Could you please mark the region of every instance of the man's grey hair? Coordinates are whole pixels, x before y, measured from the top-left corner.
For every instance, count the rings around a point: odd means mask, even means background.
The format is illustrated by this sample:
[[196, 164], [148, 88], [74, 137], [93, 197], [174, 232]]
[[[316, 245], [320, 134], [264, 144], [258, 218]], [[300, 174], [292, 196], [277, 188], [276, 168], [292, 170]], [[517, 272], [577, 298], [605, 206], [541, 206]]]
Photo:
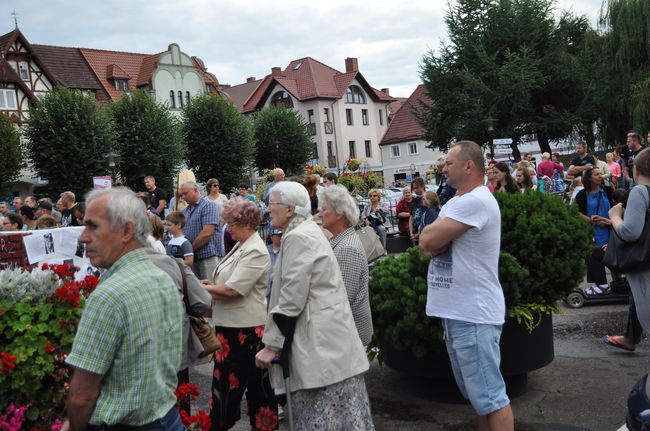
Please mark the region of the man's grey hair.
[[346, 218], [348, 226], [353, 226], [357, 224], [359, 220], [359, 209], [353, 197], [349, 193], [345, 187], [341, 185], [334, 185], [324, 189], [321, 193], [321, 197], [328, 203], [334, 213], [342, 215]]
[[188, 187], [194, 190], [198, 190], [200, 189], [196, 182], [194, 181], [187, 181], [183, 183], [182, 182], [181, 187]]
[[146, 209], [142, 199], [138, 197], [136, 193], [125, 187], [116, 187], [114, 188], [93, 190], [87, 194], [85, 200], [88, 207], [97, 199], [106, 195], [110, 196], [107, 202], [106, 217], [110, 223], [111, 229], [116, 230], [122, 228], [129, 222], [133, 223], [135, 239], [140, 245], [147, 245], [147, 237], [151, 232], [151, 225], [146, 213]]
[[277, 196], [279, 203], [295, 208], [295, 214], [284, 232], [285, 234], [296, 227], [301, 223], [311, 218], [311, 205], [309, 196], [305, 187], [301, 184], [291, 181], [284, 181], [275, 185], [268, 194]]

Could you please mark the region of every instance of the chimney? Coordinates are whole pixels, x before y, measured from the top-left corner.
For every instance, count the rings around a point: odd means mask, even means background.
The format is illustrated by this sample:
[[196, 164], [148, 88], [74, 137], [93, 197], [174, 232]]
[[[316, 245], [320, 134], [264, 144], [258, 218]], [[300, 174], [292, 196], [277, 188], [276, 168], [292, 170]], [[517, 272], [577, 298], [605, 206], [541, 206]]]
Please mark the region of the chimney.
[[255, 81], [257, 79], [254, 77], [248, 77], [246, 80], [247, 84], [248, 83]]
[[354, 72], [358, 71], [358, 62], [357, 58], [349, 57], [345, 59], [346, 72]]
[[272, 67], [271, 71], [271, 75], [275, 77], [280, 77], [281, 75], [281, 68], [279, 67]]
[[389, 89], [390, 88], [383, 88], [382, 87], [381, 92], [385, 93], [385, 94], [390, 96]]

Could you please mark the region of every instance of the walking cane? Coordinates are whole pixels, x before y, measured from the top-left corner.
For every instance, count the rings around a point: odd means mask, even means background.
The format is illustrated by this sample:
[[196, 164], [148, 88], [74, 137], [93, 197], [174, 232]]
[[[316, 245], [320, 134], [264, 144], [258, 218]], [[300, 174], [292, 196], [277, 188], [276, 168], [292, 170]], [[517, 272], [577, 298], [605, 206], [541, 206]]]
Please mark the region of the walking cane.
[[272, 363], [278, 363], [282, 366], [283, 376], [285, 384], [285, 389], [287, 401], [287, 411], [289, 422], [289, 430], [294, 431], [292, 404], [291, 399], [291, 392], [289, 380], [290, 375], [289, 364], [289, 357], [294, 333], [296, 324], [297, 317], [290, 317], [280, 314], [273, 314], [274, 321], [285, 338], [282, 350], [278, 358], [274, 359]]

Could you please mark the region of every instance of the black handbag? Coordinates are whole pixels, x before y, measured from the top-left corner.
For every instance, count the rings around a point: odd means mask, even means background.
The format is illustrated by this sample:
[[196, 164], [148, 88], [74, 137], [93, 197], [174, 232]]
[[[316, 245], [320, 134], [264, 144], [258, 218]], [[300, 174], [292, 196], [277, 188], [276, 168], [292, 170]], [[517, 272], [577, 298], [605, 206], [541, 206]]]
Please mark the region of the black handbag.
[[[647, 208], [643, 230], [639, 238], [633, 242], [627, 242], [620, 238], [614, 229], [611, 230], [607, 248], [602, 262], [612, 271], [619, 273], [630, 273], [650, 269], [650, 209]], [[650, 186], [646, 186], [647, 193], [650, 198]]]

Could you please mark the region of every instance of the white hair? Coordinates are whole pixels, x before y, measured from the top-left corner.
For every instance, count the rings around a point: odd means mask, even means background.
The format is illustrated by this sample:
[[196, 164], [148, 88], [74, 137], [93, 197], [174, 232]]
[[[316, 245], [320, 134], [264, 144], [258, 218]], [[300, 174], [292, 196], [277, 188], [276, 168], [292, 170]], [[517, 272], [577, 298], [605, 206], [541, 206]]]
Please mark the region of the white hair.
[[305, 187], [298, 183], [290, 181], [284, 181], [274, 185], [269, 194], [277, 196], [279, 202], [290, 207], [294, 207], [295, 213], [284, 233], [287, 233], [301, 223], [311, 218], [311, 205], [309, 196]]
[[353, 226], [357, 224], [359, 220], [359, 209], [353, 197], [349, 193], [345, 187], [341, 185], [333, 185], [326, 188], [321, 192], [322, 199], [326, 200], [334, 213], [345, 216], [349, 226]]
[[106, 216], [113, 230], [120, 229], [130, 222], [134, 224], [134, 235], [137, 242], [142, 245], [146, 245], [147, 241], [147, 237], [151, 232], [151, 225], [146, 213], [146, 208], [143, 201], [131, 190], [125, 187], [116, 187], [108, 189], [99, 189], [91, 191], [86, 195], [85, 199], [87, 207], [91, 205], [93, 201], [106, 195], [109, 196], [106, 209]]
[[194, 190], [199, 190], [199, 187], [195, 181], [186, 181], [179, 186], [182, 187], [187, 187]]

